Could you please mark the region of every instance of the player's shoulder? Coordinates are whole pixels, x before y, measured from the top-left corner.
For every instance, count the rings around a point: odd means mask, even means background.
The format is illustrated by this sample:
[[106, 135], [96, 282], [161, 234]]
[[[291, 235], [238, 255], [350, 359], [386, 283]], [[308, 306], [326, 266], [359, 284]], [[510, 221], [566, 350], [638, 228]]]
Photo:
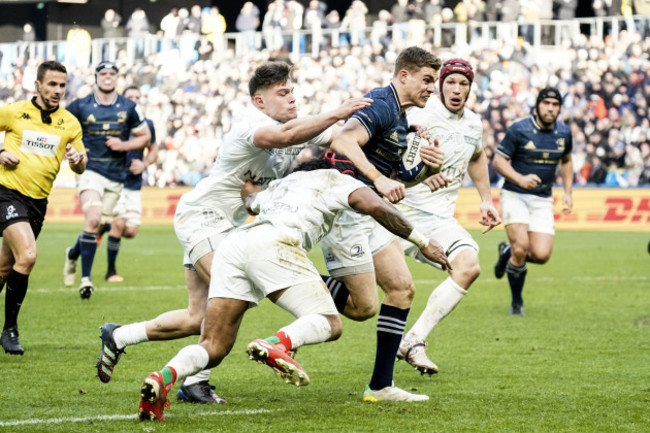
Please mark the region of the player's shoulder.
[[513, 132], [518, 132], [522, 133], [530, 130], [536, 126], [531, 116], [527, 116], [520, 118], [514, 120], [514, 121], [508, 129]]
[[569, 126], [561, 120], [557, 119], [555, 124], [555, 128], [558, 133], [563, 134], [571, 134], [571, 131]]

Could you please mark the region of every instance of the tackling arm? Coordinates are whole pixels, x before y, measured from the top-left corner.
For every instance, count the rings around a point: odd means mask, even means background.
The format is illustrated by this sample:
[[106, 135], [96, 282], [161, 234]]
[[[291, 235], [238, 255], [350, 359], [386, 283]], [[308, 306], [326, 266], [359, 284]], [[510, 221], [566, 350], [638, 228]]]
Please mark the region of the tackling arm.
[[418, 232], [404, 216], [394, 207], [381, 198], [368, 187], [361, 187], [352, 192], [348, 198], [348, 202], [352, 208], [361, 213], [369, 215], [372, 217], [380, 224], [392, 233], [415, 244], [419, 247], [425, 257], [441, 265], [443, 270], [452, 270], [451, 265], [443, 251], [442, 247], [435, 241], [428, 239]]
[[284, 147], [304, 143], [312, 139], [340, 120], [345, 120], [356, 111], [366, 107], [372, 103], [372, 99], [366, 98], [353, 98], [346, 101], [336, 109], [332, 111], [313, 116], [294, 119], [282, 124], [269, 126], [260, 128], [255, 132], [254, 141], [256, 147], [267, 149]]

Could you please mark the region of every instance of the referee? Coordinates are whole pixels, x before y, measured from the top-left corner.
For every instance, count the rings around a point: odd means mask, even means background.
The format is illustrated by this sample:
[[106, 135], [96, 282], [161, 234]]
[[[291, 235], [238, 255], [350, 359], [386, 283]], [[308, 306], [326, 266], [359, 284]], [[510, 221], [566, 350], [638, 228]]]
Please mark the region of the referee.
[[35, 263], [37, 255], [36, 239], [41, 230], [52, 185], [64, 158], [75, 173], [83, 173], [87, 160], [82, 139], [82, 129], [77, 119], [59, 105], [65, 93], [67, 81], [67, 71], [64, 65], [55, 61], [46, 61], [39, 65], [35, 84], [36, 96], [28, 100], [0, 106], [0, 131], [6, 131], [4, 146], [0, 150], [0, 232], [2, 239], [0, 254], [0, 290], [6, 285], [4, 325], [1, 336], [1, 343], [6, 353], [22, 355], [24, 351], [18, 339], [17, 318], [27, 291], [29, 275]]

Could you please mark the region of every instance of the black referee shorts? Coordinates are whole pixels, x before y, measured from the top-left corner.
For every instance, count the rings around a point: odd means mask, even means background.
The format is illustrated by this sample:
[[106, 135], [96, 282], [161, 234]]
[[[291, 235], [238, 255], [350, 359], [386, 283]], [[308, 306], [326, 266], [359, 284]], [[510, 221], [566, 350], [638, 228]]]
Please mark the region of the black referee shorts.
[[28, 197], [15, 190], [7, 188], [4, 186], [0, 185], [0, 236], [9, 225], [19, 222], [29, 222], [36, 239], [40, 233], [45, 216], [48, 202], [47, 199], [36, 199]]

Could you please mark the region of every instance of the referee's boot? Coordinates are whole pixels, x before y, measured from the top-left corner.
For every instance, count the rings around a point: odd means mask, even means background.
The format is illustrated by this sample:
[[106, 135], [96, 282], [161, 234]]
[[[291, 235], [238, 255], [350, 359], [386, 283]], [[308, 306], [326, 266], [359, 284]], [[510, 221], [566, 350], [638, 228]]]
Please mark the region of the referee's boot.
[[19, 339], [19, 334], [16, 326], [5, 329], [2, 332], [1, 337], [1, 341], [3, 348], [5, 352], [14, 355], [24, 355], [24, 350], [20, 344]]

